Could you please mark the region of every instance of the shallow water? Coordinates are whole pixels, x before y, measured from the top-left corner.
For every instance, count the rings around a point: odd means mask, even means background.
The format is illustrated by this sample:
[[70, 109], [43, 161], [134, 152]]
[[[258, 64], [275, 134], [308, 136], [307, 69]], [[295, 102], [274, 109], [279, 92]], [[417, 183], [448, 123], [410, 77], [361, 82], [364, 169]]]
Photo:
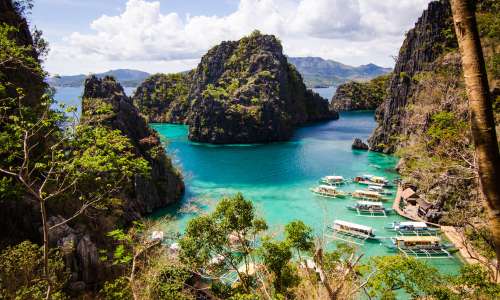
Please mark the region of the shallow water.
[[[340, 120], [309, 123], [296, 126], [291, 141], [265, 143], [249, 145], [210, 145], [190, 142], [187, 138], [188, 127], [183, 125], [159, 124], [150, 124], [169, 141], [172, 150], [178, 150], [177, 156], [185, 172], [190, 172], [198, 177], [186, 179], [186, 191], [181, 200], [172, 206], [157, 210], [147, 217], [155, 218], [167, 214], [176, 215], [179, 219], [180, 232], [192, 215], [179, 214], [179, 207], [190, 198], [206, 195], [216, 197], [241, 191], [245, 197], [259, 204], [271, 226], [279, 225], [283, 226], [292, 219], [300, 219], [320, 233], [325, 223], [339, 219], [377, 228], [376, 234], [388, 237], [396, 235], [382, 229], [394, 221], [405, 221], [395, 213], [389, 214], [387, 218], [358, 217], [356, 212], [346, 210], [346, 206], [356, 203], [348, 197], [332, 199], [311, 195], [309, 188], [317, 187], [317, 180], [326, 175], [342, 175], [347, 179], [364, 173], [385, 176], [389, 179], [397, 178], [396, 174], [387, 172], [382, 169], [393, 169], [399, 160], [395, 157], [371, 151], [352, 150], [351, 145], [356, 137], [366, 141], [377, 122], [373, 119], [374, 111], [362, 111], [360, 112], [340, 112]], [[430, 264], [437, 266], [442, 271], [455, 276], [462, 263], [455, 253], [455, 259], [431, 259]], [[381, 241], [367, 241], [358, 249], [368, 256], [397, 254], [395, 252], [379, 245]], [[358, 186], [352, 183], [338, 188], [348, 192], [354, 191]], [[394, 196], [386, 203], [383, 207], [392, 207]], [[377, 164], [381, 169], [369, 167]], [[389, 239], [382, 241], [389, 243]]]

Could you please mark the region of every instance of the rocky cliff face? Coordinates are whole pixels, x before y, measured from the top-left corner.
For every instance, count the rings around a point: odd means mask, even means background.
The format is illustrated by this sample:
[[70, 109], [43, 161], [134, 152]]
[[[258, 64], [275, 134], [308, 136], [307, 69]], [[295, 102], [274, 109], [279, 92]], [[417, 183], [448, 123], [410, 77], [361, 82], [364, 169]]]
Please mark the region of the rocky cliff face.
[[359, 82], [353, 81], [342, 84], [338, 87], [331, 101], [330, 108], [334, 110], [352, 111], [353, 110], [373, 110], [377, 109], [386, 97], [386, 92], [387, 82], [392, 78], [392, 73], [380, 76], [375, 78], [368, 82]]
[[406, 38], [400, 51], [393, 75], [388, 85], [387, 95], [385, 100], [376, 111], [375, 117], [378, 122], [378, 124], [369, 140], [370, 149], [375, 151], [387, 153], [392, 153], [400, 146], [398, 140], [394, 139], [394, 136], [400, 134], [405, 128], [406, 120], [411, 118], [412, 112], [408, 112], [407, 108], [415, 94], [415, 77], [419, 74], [431, 63], [435, 61], [449, 43], [453, 43], [455, 40], [447, 38], [446, 30], [455, 30], [449, 25], [451, 13], [450, 4], [446, 1], [436, 1], [429, 3], [428, 10], [425, 10], [413, 29], [407, 32]]
[[[19, 97], [16, 87], [22, 88], [25, 95], [22, 99], [22, 104], [28, 106], [34, 106], [40, 103], [40, 97], [44, 94], [45, 88], [49, 86], [43, 82], [43, 77], [39, 74], [30, 70], [29, 68], [35, 68], [37, 63], [40, 63], [38, 56], [26, 19], [21, 16], [15, 9], [11, 0], [0, 0], [0, 23], [17, 29], [17, 31], [11, 31], [8, 36], [9, 40], [14, 41], [17, 46], [26, 49], [25, 55], [34, 58], [34, 62], [21, 66], [13, 61], [4, 61], [0, 66], [0, 82], [5, 88], [5, 92], [7, 97], [15, 98]], [[14, 83], [12, 84], [4, 84], [6, 83]]]
[[[204, 56], [196, 69], [178, 79], [172, 79], [164, 86], [171, 87], [173, 101], [163, 100], [169, 109], [164, 111], [158, 107], [155, 119], [166, 122], [190, 124], [189, 139], [193, 141], [218, 144], [231, 143], [248, 143], [260, 141], [269, 141], [288, 140], [292, 134], [291, 126], [308, 121], [338, 119], [338, 113], [329, 110], [328, 101], [305, 87], [301, 75], [282, 53], [282, 47], [277, 39], [270, 35], [253, 34], [238, 41], [224, 42], [213, 48]], [[145, 84], [137, 89], [135, 100], [142, 109], [145, 97], [139, 91], [152, 90]]]
[[[145, 119], [140, 115], [138, 110], [134, 105], [132, 100], [124, 94], [123, 89], [119, 83], [115, 82], [113, 78], [107, 76], [102, 80], [93, 76], [85, 81], [85, 87], [84, 94], [82, 98], [82, 109], [85, 110], [86, 102], [97, 98], [102, 99], [107, 103], [111, 105], [115, 114], [114, 116], [105, 120], [103, 124], [112, 128], [120, 130], [123, 134], [129, 138], [132, 145], [133, 145], [136, 156], [141, 157], [147, 160], [151, 169], [150, 174], [152, 178], [149, 179], [137, 174], [133, 180], [134, 188], [133, 192], [130, 196], [133, 200], [134, 206], [139, 213], [147, 213], [158, 207], [163, 207], [174, 202], [184, 190], [184, 186], [180, 174], [176, 171], [171, 162], [164, 152], [159, 136], [155, 130], [149, 127]], [[156, 153], [158, 151], [162, 152], [160, 154]]]

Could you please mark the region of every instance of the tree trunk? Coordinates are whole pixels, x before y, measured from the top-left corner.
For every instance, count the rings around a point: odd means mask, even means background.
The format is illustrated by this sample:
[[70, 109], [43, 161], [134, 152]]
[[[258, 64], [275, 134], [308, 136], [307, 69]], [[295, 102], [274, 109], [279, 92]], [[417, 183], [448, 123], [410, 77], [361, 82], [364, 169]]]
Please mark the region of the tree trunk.
[[53, 285], [51, 275], [50, 276], [49, 255], [48, 232], [49, 230], [47, 226], [47, 220], [45, 206], [45, 202], [40, 200], [43, 225], [44, 247], [44, 263], [45, 277], [48, 284], [48, 287], [46, 295], [46, 300], [50, 300], [51, 299], [52, 289]]
[[479, 171], [479, 179], [485, 200], [484, 204], [488, 215], [489, 225], [492, 233], [497, 259], [497, 267], [500, 256], [500, 185], [497, 181], [500, 177], [500, 157], [495, 128], [491, 97], [480, 39], [475, 16], [475, 6], [473, 0], [450, 0], [453, 13], [455, 28], [458, 39], [464, 73], [469, 106], [471, 128]]

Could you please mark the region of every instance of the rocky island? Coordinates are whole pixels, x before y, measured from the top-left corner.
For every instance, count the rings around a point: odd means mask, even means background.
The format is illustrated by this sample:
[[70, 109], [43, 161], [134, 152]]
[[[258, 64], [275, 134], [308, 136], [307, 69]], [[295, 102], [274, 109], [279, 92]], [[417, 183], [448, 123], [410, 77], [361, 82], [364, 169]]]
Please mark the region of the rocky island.
[[262, 141], [284, 141], [290, 138], [292, 131], [291, 126], [309, 121], [338, 119], [338, 113], [329, 109], [327, 100], [307, 89], [300, 74], [292, 64], [288, 62], [279, 40], [272, 35], [263, 35], [256, 31], [250, 36], [237, 41], [223, 42], [213, 48], [203, 56], [197, 68], [186, 74], [153, 75], [138, 87], [134, 100], [144, 114], [154, 121], [185, 124], [189, 125], [189, 139], [192, 141], [217, 144], [236, 143], [250, 143]]
[[361, 82], [351, 81], [340, 85], [337, 89], [331, 100], [330, 109], [335, 110], [349, 111], [356, 110], [376, 110], [385, 98], [387, 82], [392, 77], [392, 73], [381, 75], [367, 82]]

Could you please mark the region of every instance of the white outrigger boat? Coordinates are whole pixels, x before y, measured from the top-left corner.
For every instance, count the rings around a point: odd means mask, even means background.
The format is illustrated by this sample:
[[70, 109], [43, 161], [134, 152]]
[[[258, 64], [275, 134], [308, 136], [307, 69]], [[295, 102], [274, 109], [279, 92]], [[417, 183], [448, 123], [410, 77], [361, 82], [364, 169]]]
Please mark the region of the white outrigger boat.
[[377, 236], [372, 233], [377, 230], [374, 228], [350, 222], [340, 220], [336, 220], [333, 225], [326, 224], [327, 227], [333, 230], [334, 234], [329, 237], [339, 240], [360, 245], [363, 245], [363, 242], [367, 239], [373, 239], [375, 240], [384, 239], [387, 237]]
[[441, 230], [438, 228], [429, 228], [425, 222], [393, 222], [391, 227], [384, 227], [385, 230], [403, 233], [413, 233], [417, 234], [422, 233], [426, 233], [437, 232]]
[[354, 198], [360, 198], [364, 200], [381, 201], [387, 201], [391, 198], [385, 198], [380, 196], [378, 192], [374, 191], [359, 190], [355, 190], [352, 194], [351, 197]]
[[[452, 258], [450, 251], [445, 250], [452, 247], [456, 244], [442, 244], [441, 238], [434, 236], [400, 236], [395, 238], [391, 238], [393, 244], [379, 244], [391, 249], [398, 250], [407, 256], [413, 256], [416, 258]], [[454, 251], [458, 251], [456, 248]]]
[[312, 193], [319, 196], [335, 198], [337, 197], [342, 198], [346, 198], [344, 197], [348, 196], [352, 194], [343, 191], [337, 190], [337, 187], [333, 186], [332, 186], [321, 185], [314, 189], [312, 188], [309, 189], [313, 192]]
[[348, 210], [357, 211], [359, 216], [363, 216], [365, 214], [370, 214], [370, 217], [387, 217], [386, 214], [395, 211], [395, 209], [393, 208], [383, 208], [383, 203], [379, 202], [367, 201], [357, 201], [357, 203], [353, 206], [348, 206], [347, 208]]
[[385, 177], [381, 177], [372, 175], [369, 175], [363, 174], [363, 176], [358, 176], [354, 178], [351, 178], [350, 180], [358, 183], [359, 184], [371, 185], [383, 187], [386, 186], [397, 186], [397, 183], [390, 183]]
[[340, 175], [335, 175], [331, 176], [327, 176], [323, 177], [319, 183], [327, 184], [330, 185], [334, 185], [347, 184], [347, 181]]
[[382, 188], [384, 187], [371, 185], [365, 189], [363, 190], [369, 191], [373, 191], [377, 192], [382, 195], [390, 195], [395, 193], [395, 191], [390, 191], [387, 189]]

